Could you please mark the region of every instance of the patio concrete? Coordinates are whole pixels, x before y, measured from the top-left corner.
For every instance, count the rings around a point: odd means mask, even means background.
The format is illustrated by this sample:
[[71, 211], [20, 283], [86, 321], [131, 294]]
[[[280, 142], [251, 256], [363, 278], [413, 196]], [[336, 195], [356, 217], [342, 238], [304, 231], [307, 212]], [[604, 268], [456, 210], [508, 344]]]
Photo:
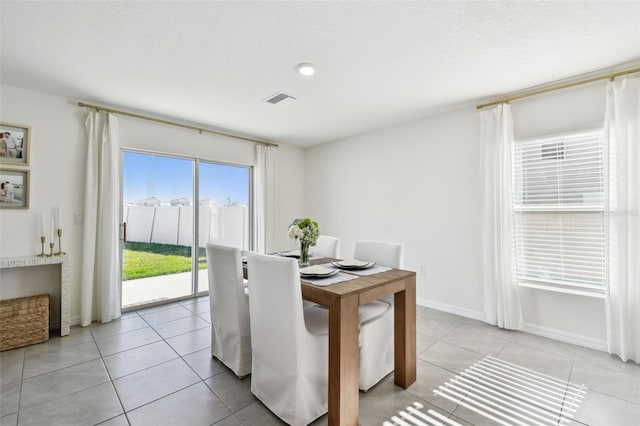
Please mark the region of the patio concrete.
[[[191, 294], [191, 286], [192, 272], [181, 273], [124, 281], [122, 283], [122, 308], [124, 309], [151, 303], [160, 302], [187, 296]], [[199, 292], [208, 291], [208, 269], [203, 269], [198, 271], [198, 280]]]

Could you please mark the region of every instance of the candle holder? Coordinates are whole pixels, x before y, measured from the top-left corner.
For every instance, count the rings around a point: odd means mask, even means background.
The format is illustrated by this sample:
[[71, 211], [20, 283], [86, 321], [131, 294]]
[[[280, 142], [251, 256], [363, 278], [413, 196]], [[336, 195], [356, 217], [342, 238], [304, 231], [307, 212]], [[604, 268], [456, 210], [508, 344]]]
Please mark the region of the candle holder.
[[53, 251], [54, 247], [54, 242], [50, 242], [49, 244], [50, 250], [50, 254], [47, 256], [51, 257], [55, 255]]
[[62, 229], [60, 228], [57, 229], [58, 243], [58, 245], [59, 251], [55, 254], [59, 255], [61, 255], [66, 254], [62, 251], [61, 246]]
[[41, 246], [41, 252], [38, 256], [38, 257], [42, 257], [46, 256], [45, 251], [44, 253], [45, 236], [41, 236], [40, 238]]

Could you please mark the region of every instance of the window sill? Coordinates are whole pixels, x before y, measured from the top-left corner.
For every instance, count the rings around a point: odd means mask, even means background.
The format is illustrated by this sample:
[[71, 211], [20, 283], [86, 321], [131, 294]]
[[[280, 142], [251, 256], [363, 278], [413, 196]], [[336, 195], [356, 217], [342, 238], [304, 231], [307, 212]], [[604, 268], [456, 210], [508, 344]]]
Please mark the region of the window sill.
[[589, 291], [570, 288], [564, 288], [553, 286], [541, 284], [536, 284], [523, 282], [519, 282], [518, 285], [521, 287], [531, 288], [536, 289], [554, 292], [568, 294], [583, 296], [601, 299], [605, 299], [606, 295], [604, 291], [600, 292], [596, 291]]

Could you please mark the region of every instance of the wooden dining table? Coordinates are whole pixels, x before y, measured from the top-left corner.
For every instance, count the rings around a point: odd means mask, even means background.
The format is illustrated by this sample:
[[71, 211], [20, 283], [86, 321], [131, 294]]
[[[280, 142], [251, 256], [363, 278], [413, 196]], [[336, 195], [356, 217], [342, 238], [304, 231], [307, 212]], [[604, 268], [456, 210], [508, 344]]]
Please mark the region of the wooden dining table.
[[[392, 294], [394, 295], [394, 383], [406, 389], [416, 381], [416, 272], [396, 269], [391, 270], [327, 286], [318, 286], [301, 280], [302, 295], [304, 299], [328, 308], [329, 313], [328, 424], [332, 426], [357, 426], [359, 417], [359, 306]], [[320, 264], [327, 263], [336, 259], [312, 259], [312, 264]]]

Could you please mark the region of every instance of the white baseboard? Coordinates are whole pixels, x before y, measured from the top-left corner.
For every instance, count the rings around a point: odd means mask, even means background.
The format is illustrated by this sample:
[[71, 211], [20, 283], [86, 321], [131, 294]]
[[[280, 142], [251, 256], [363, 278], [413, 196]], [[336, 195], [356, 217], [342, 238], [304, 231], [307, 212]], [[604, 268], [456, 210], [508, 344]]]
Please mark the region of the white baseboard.
[[607, 352], [608, 348], [606, 340], [598, 339], [555, 329], [528, 323], [525, 323], [522, 331], [532, 334], [572, 344], [596, 350]]
[[484, 312], [478, 311], [468, 309], [431, 300], [422, 298], [416, 298], [417, 305], [426, 307], [442, 311], [461, 316], [468, 318], [482, 321], [484, 318]]
[[73, 326], [80, 325], [80, 316], [71, 316], [70, 319], [70, 325]]
[[[606, 352], [608, 350], [606, 340], [603, 340], [567, 332], [551, 328], [528, 323], [525, 323], [522, 331], [528, 333], [575, 345]], [[484, 321], [484, 313], [480, 311], [476, 311], [422, 298], [416, 298], [417, 305], [426, 307], [477, 320]]]

